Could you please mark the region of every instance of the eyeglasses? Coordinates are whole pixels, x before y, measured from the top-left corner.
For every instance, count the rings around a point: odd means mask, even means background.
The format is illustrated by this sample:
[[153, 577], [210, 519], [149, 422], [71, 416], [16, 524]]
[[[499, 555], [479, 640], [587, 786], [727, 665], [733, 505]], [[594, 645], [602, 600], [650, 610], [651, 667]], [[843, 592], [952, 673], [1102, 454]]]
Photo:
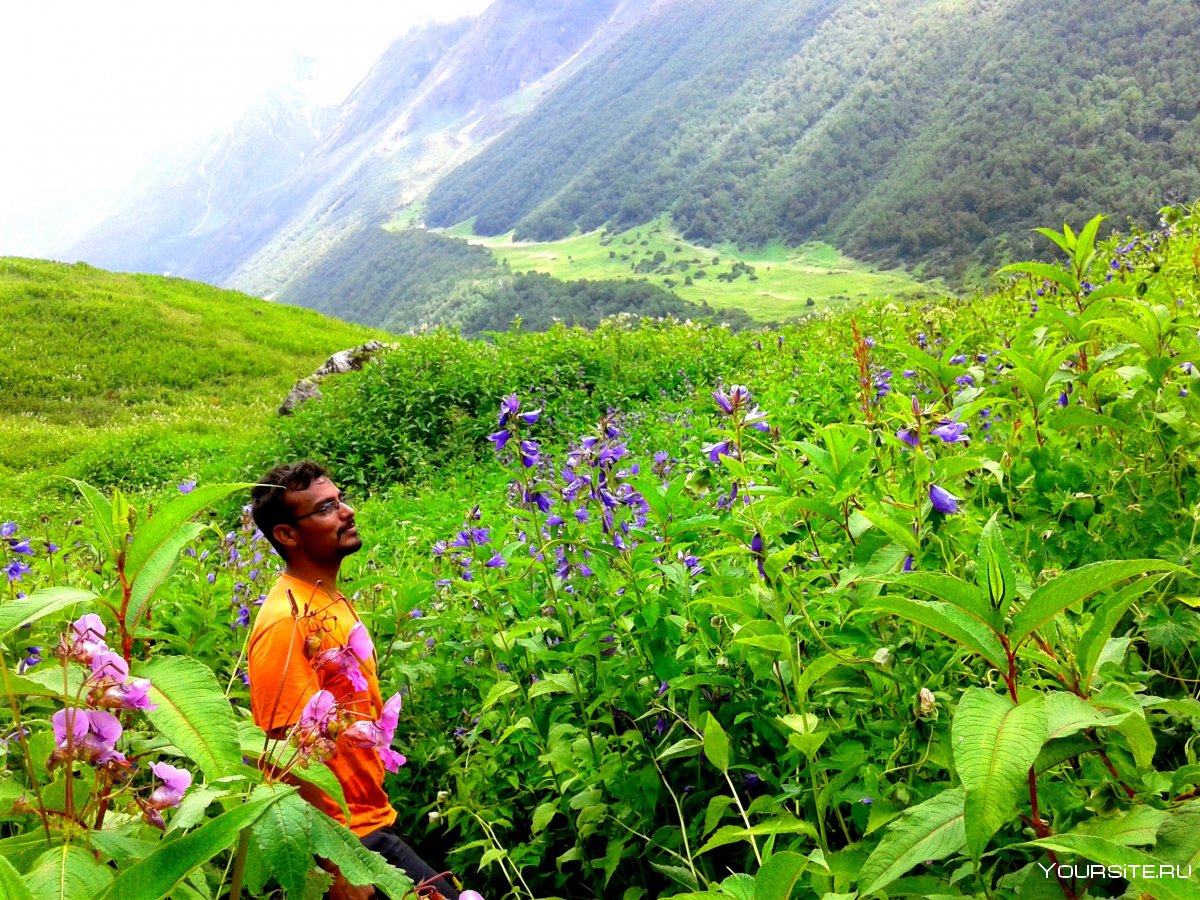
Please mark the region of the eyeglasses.
[[308, 513], [298, 516], [293, 516], [293, 521], [297, 522], [310, 517], [324, 517], [336, 512], [343, 504], [349, 508], [350, 504], [347, 497], [343, 494], [338, 498], [325, 501]]

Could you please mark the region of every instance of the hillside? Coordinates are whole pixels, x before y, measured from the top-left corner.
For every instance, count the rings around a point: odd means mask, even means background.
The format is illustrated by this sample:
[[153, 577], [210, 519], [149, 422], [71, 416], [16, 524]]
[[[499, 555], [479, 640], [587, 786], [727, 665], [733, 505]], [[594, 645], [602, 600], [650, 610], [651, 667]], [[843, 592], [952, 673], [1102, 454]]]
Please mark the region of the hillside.
[[[337, 109], [309, 117], [295, 102], [273, 116], [258, 108], [194, 156], [147, 175], [145, 192], [70, 251], [73, 256], [94, 264], [176, 274], [270, 296], [306, 270], [348, 232], [383, 222], [426, 190], [437, 179], [529, 112], [546, 92], [639, 20], [652, 0], [555, 0], [532, 7], [517, 0], [497, 0], [479, 19], [415, 29], [391, 46]], [[287, 171], [263, 165], [274, 157], [281, 133], [272, 121], [280, 116], [300, 117], [314, 129]], [[207, 213], [204, 197], [211, 191], [229, 203], [219, 223]], [[264, 176], [252, 184], [241, 184], [227, 174], [257, 170]]]
[[608, 225], [622, 230], [669, 211], [685, 238], [705, 243], [827, 240], [853, 255], [890, 262], [929, 260], [952, 275], [1029, 252], [1028, 229], [1044, 221], [1080, 220], [1097, 208], [1124, 218], [1200, 194], [1200, 167], [1192, 150], [1200, 141], [1200, 19], [1194, 5], [1160, 0], [1138, 4], [1100, 0], [1083, 17], [1068, 6], [1037, 0], [903, 0], [846, 4], [765, 0], [751, 4], [707, 1], [675, 6], [636, 30], [544, 102], [526, 121], [438, 183], [425, 207], [427, 224], [444, 227], [472, 218], [477, 232], [544, 240]]
[[313, 372], [330, 354], [381, 335], [376, 331], [198, 283], [157, 276], [115, 274], [80, 264], [73, 266], [16, 258], [0, 258], [0, 299], [7, 316], [0, 347], [6, 364], [0, 368], [0, 496], [7, 507], [18, 493], [26, 499], [42, 485], [37, 479], [17, 478], [16, 473], [61, 473], [136, 486], [182, 476], [214, 463], [224, 466], [245, 453], [297, 380]]

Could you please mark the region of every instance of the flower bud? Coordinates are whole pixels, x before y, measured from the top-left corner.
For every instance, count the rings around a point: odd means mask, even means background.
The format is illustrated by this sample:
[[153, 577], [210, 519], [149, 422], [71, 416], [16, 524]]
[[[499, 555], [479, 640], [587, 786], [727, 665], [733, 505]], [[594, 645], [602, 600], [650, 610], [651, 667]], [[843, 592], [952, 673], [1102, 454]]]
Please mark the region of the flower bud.
[[428, 813], [428, 820], [430, 824], [436, 824], [440, 819], [440, 813], [435, 810]]
[[442, 803], [446, 802], [450, 797], [450, 792], [445, 790], [440, 790], [437, 794], [437, 802]]
[[303, 646], [303, 651], [305, 658], [311, 660], [317, 655], [321, 648], [322, 641], [320, 635], [310, 635], [305, 640]]
[[894, 656], [890, 648], [884, 647], [880, 647], [874, 654], [871, 661], [886, 671], [890, 671], [894, 663]]
[[936, 696], [927, 688], [922, 688], [919, 693], [919, 703], [918, 716], [922, 718], [932, 715], [936, 712]]

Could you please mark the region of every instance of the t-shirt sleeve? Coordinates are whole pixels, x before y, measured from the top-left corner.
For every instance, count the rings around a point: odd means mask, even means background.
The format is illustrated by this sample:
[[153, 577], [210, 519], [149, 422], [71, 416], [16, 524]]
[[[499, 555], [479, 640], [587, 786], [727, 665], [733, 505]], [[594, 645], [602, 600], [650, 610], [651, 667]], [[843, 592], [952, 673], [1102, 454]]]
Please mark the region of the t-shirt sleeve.
[[297, 722], [306, 703], [320, 687], [317, 674], [304, 654], [304, 636], [297, 619], [289, 615], [278, 618], [255, 631], [250, 642], [247, 665], [250, 683], [251, 706], [255, 723], [267, 731], [290, 726]]

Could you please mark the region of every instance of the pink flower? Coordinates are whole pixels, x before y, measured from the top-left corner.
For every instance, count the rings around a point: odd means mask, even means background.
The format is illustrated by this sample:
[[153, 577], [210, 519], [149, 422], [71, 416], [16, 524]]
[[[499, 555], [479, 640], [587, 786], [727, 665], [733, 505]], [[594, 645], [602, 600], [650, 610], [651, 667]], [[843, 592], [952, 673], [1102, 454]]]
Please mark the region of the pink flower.
[[64, 753], [58, 755], [57, 762], [72, 755], [83, 762], [102, 764], [112, 761], [124, 761], [124, 755], [115, 750], [115, 743], [122, 735], [122, 727], [118, 719], [110, 713], [99, 710], [90, 710], [68, 707], [54, 714], [51, 719], [57, 748]]
[[150, 767], [153, 773], [162, 783], [155, 789], [148, 800], [148, 804], [152, 809], [159, 810], [171, 807], [178, 806], [184, 794], [192, 783], [192, 774], [186, 770], [178, 768], [166, 763], [152, 763]]
[[89, 680], [95, 685], [88, 696], [88, 704], [103, 708], [152, 710], [158, 707], [150, 701], [148, 693], [150, 686], [148, 678], [129, 682], [127, 662], [119, 655], [105, 649], [93, 655], [91, 662], [92, 675]]
[[317, 655], [312, 662], [313, 667], [319, 669], [325, 666], [333, 666], [350, 680], [353, 690], [357, 692], [367, 691], [368, 683], [360, 669], [359, 664], [370, 659], [374, 651], [373, 645], [364, 625], [357, 621], [350, 631], [345, 646], [332, 648]]
[[95, 656], [108, 650], [103, 638], [106, 634], [106, 628], [97, 614], [85, 614], [70, 625], [70, 644], [65, 635], [60, 643], [59, 652], [60, 656], [90, 664]]
[[340, 720], [340, 715], [335, 697], [329, 691], [319, 690], [311, 697], [302, 711], [300, 719], [292, 734], [292, 739], [304, 758], [315, 757], [320, 760], [328, 759], [336, 753], [336, 738]]
[[397, 692], [384, 705], [378, 721], [362, 720], [354, 723], [346, 729], [345, 736], [352, 746], [375, 748], [387, 771], [395, 773], [407, 761], [405, 756], [392, 750], [390, 746], [392, 742], [402, 706], [402, 696]]

